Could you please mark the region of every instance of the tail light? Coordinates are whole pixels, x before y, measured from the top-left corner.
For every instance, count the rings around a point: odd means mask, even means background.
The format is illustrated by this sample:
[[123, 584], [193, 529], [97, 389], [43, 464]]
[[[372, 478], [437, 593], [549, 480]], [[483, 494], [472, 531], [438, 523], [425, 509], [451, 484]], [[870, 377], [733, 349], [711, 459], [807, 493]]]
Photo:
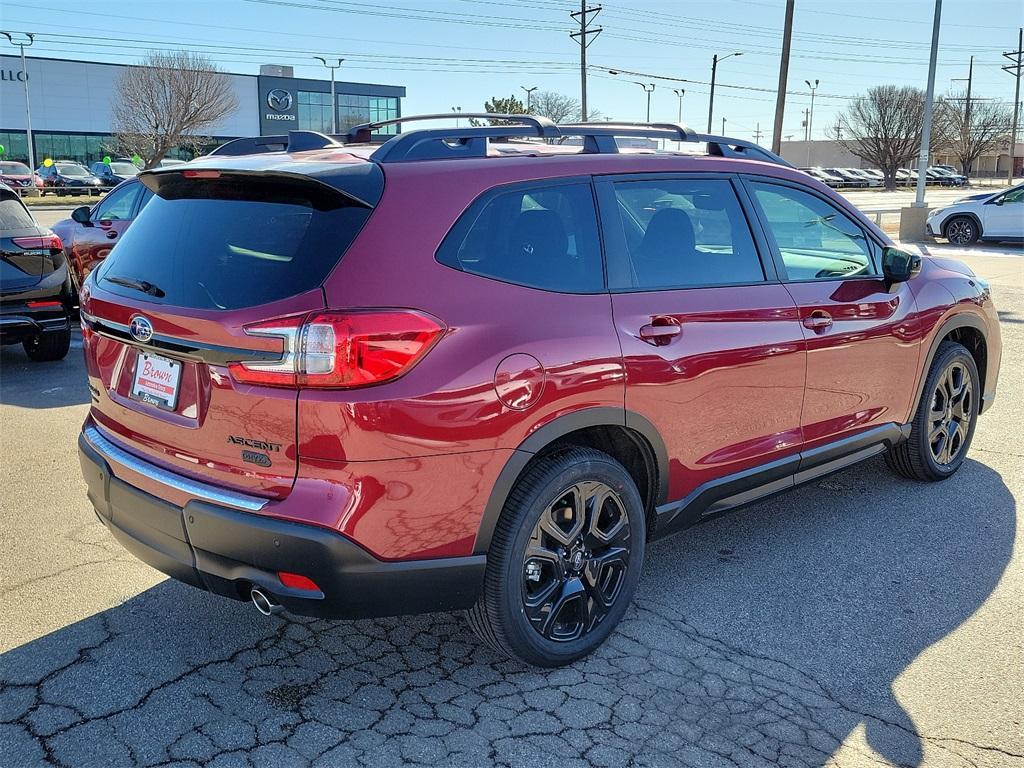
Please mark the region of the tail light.
[[229, 372], [237, 382], [269, 386], [342, 389], [378, 384], [394, 379], [408, 372], [443, 335], [445, 327], [426, 314], [405, 310], [350, 312], [328, 312], [282, 318], [246, 326], [244, 331], [249, 335], [281, 339], [282, 357], [273, 361], [241, 361], [229, 364]]
[[30, 250], [51, 249], [58, 250], [63, 249], [63, 244], [60, 238], [56, 235], [50, 234], [51, 235], [12, 238], [13, 243], [24, 249]]

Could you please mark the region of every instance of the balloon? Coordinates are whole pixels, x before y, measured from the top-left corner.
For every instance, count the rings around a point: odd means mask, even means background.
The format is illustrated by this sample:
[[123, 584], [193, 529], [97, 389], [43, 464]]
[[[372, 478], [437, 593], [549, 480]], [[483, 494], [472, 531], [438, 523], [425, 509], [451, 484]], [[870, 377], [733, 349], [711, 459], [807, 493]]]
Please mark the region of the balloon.
[[102, 162], [105, 164], [109, 165], [111, 163], [111, 159], [109, 155], [107, 155], [102, 158]]
[[4, 154], [6, 150], [5, 151], [5, 147], [1, 144], [0, 145], [0, 155]]
[[51, 167], [54, 163], [52, 159], [50, 158], [46, 158], [43, 163], [44, 167]]
[[139, 164], [143, 161], [142, 160], [141, 156], [136, 153], [131, 158], [133, 163], [135, 164]]

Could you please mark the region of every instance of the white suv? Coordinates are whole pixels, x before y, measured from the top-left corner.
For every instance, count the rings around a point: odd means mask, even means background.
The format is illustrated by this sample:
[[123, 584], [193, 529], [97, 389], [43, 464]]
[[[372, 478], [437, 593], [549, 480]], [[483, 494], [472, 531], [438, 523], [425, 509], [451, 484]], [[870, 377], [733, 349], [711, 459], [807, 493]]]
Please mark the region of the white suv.
[[1001, 192], [988, 192], [965, 197], [947, 206], [931, 211], [927, 219], [927, 230], [930, 235], [944, 237], [951, 243], [961, 245], [973, 243], [979, 240], [1024, 242], [1024, 183]]

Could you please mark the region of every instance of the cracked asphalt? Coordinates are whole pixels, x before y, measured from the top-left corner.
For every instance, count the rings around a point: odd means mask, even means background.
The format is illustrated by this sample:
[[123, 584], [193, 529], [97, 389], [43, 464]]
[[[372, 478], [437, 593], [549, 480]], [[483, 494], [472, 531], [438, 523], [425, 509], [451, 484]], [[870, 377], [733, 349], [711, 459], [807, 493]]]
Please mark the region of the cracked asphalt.
[[58, 766], [559, 766], [1024, 766], [1024, 548], [1017, 512], [1024, 493], [1024, 252], [978, 247], [963, 258], [991, 282], [1003, 318], [1004, 357], [997, 404], [980, 422], [969, 460], [955, 479], [934, 486], [898, 480], [877, 459], [651, 546], [636, 602], [607, 644], [591, 657], [564, 670], [538, 671], [499, 657], [478, 644], [461, 615], [445, 614], [350, 622], [262, 616], [248, 607], [167, 580], [123, 551], [94, 518], [81, 483], [74, 441], [89, 402], [78, 349], [58, 365], [32, 365], [17, 347], [0, 354], [0, 767]]

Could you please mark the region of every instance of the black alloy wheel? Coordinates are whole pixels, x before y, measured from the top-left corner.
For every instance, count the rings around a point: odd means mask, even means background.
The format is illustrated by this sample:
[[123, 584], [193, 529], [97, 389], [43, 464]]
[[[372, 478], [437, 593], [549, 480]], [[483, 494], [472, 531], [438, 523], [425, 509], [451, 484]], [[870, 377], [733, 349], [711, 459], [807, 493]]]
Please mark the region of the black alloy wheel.
[[468, 613], [469, 623], [478, 636], [497, 651], [530, 664], [549, 668], [568, 664], [594, 651], [610, 634], [627, 610], [638, 583], [646, 542], [645, 508], [632, 475], [612, 457], [593, 448], [572, 446], [534, 459], [515, 483], [504, 504], [489, 547], [483, 589], [476, 605]]
[[972, 440], [980, 404], [981, 385], [976, 363], [970, 352], [961, 344], [948, 340], [941, 343], [930, 366], [917, 408], [913, 417], [909, 438], [889, 449], [885, 458], [890, 469], [902, 476], [923, 481], [938, 481], [952, 476], [963, 463]]
[[928, 420], [929, 427], [928, 440], [932, 456], [938, 465], [947, 466], [956, 460], [966, 444], [966, 436], [973, 417], [973, 388], [970, 375], [963, 361], [955, 360], [946, 367], [934, 390]]
[[629, 521], [621, 497], [604, 482], [584, 481], [571, 486], [543, 511], [533, 530], [524, 556], [523, 603], [526, 615], [536, 631], [549, 640], [560, 642], [575, 640], [593, 629], [604, 620], [620, 592], [628, 570], [630, 535]]
[[953, 218], [945, 227], [946, 238], [950, 244], [963, 245], [971, 244], [977, 241], [980, 233], [976, 224], [971, 218], [964, 216], [959, 216]]

